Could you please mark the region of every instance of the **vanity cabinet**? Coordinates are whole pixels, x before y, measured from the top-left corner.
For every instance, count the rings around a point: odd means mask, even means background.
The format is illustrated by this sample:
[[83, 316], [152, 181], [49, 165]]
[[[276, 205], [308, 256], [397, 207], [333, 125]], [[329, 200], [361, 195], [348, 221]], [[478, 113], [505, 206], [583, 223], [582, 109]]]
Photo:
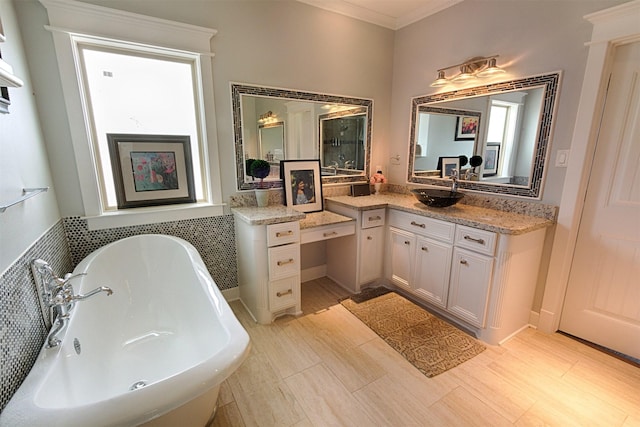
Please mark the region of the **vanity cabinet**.
[[440, 221], [390, 209], [389, 218], [389, 249], [390, 279], [396, 285], [412, 293], [435, 306], [443, 309], [447, 308], [448, 293], [455, 225]]
[[392, 284], [418, 298], [439, 313], [475, 332], [478, 338], [492, 345], [499, 344], [528, 325], [545, 235], [545, 229], [541, 228], [523, 234], [504, 234], [392, 209], [388, 210], [388, 249], [386, 265], [388, 279]]
[[261, 225], [252, 225], [236, 219], [235, 223], [237, 248], [239, 293], [242, 302], [256, 322], [263, 324], [271, 323], [276, 317], [285, 314], [301, 315], [300, 284], [300, 230], [298, 221], [293, 221], [275, 224]]
[[364, 285], [374, 282], [383, 278], [383, 262], [384, 252], [386, 208], [365, 210], [352, 209], [327, 201], [327, 209], [334, 212], [356, 220], [355, 234], [338, 239], [333, 239], [327, 242], [327, 276], [344, 288], [357, 294]]
[[484, 327], [487, 311], [495, 245], [495, 233], [489, 232], [447, 222], [395, 210], [390, 210], [389, 217], [390, 254], [389, 259], [391, 282], [434, 306], [444, 310], [471, 325], [480, 328]]

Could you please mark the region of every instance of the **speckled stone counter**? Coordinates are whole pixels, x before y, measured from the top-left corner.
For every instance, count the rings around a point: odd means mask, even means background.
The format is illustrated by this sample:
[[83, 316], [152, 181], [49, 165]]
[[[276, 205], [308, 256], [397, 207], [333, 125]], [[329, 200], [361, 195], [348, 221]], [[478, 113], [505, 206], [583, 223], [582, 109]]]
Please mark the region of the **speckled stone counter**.
[[368, 210], [388, 207], [411, 213], [495, 232], [506, 234], [522, 234], [553, 225], [555, 221], [547, 218], [525, 215], [518, 213], [508, 212], [460, 203], [446, 208], [431, 208], [421, 203], [412, 195], [389, 193], [382, 193], [378, 195], [356, 197], [346, 196], [327, 197], [329, 204], [334, 203], [357, 210]]
[[314, 228], [329, 225], [333, 225], [343, 223], [354, 222], [355, 220], [351, 218], [341, 215], [325, 210], [325, 211], [310, 213], [306, 214], [306, 218], [300, 221], [300, 229], [302, 230]]
[[274, 205], [266, 207], [242, 207], [232, 208], [232, 212], [235, 217], [251, 225], [264, 225], [281, 223], [285, 222], [301, 220], [305, 218], [305, 214], [288, 207], [280, 205]]

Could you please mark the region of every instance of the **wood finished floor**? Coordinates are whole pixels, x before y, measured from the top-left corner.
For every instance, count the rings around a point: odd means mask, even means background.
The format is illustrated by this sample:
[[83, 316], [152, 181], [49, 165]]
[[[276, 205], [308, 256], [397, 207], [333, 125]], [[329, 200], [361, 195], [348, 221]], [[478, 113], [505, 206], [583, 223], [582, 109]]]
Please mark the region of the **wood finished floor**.
[[423, 375], [336, 301], [348, 294], [327, 278], [303, 283], [302, 297], [304, 316], [282, 318], [267, 327], [253, 322], [239, 300], [230, 304], [252, 339], [252, 347], [249, 359], [222, 385], [218, 411], [213, 426], [493, 426], [640, 426], [640, 369], [560, 334], [544, 334], [532, 329], [523, 331], [502, 346], [492, 346], [476, 357], [434, 378], [428, 378]]

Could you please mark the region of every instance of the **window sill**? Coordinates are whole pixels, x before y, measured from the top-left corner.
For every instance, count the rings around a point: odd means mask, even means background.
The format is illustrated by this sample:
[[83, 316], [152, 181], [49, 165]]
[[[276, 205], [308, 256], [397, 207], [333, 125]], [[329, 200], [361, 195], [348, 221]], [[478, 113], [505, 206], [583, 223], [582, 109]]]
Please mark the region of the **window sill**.
[[89, 230], [98, 230], [128, 226], [132, 226], [182, 220], [216, 216], [221, 216], [224, 212], [223, 208], [224, 204], [197, 203], [195, 204], [188, 204], [159, 207], [148, 207], [106, 212], [98, 216], [88, 216], [81, 218], [87, 220], [87, 226]]

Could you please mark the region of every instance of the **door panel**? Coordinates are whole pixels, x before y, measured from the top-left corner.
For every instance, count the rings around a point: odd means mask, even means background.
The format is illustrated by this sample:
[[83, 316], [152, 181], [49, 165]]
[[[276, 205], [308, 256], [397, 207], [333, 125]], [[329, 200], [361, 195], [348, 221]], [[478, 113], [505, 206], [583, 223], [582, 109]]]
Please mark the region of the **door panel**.
[[560, 324], [561, 330], [631, 356], [640, 358], [640, 41], [617, 48], [606, 102], [589, 182]]

